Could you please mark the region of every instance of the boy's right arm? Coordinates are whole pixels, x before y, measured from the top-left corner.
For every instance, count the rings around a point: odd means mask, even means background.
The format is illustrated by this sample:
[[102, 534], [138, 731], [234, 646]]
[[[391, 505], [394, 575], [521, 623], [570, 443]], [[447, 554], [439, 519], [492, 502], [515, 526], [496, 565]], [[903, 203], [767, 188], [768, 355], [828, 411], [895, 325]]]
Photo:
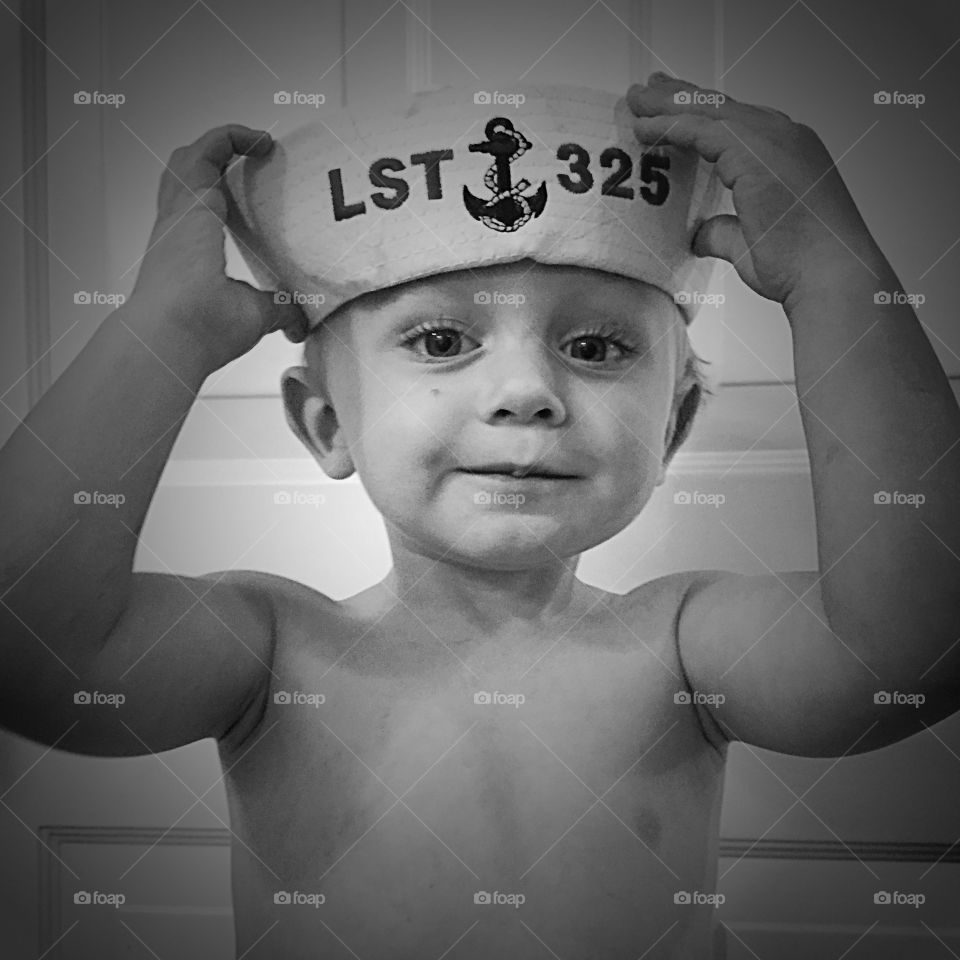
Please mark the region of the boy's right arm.
[[[257, 153], [255, 132], [235, 125], [210, 131], [192, 145], [175, 152], [161, 182], [158, 219], [130, 301], [109, 316], [0, 451], [0, 523], [6, 538], [0, 569], [0, 726], [64, 750], [101, 755], [131, 755], [157, 752], [205, 737], [222, 737], [254, 707], [269, 675], [274, 639], [274, 599], [280, 578], [243, 571], [194, 577], [132, 572], [133, 557], [149, 504], [180, 428], [205, 378], [277, 328], [297, 343], [306, 336], [305, 320], [295, 304], [274, 305], [272, 295], [225, 276], [222, 230], [225, 207], [219, 179], [234, 153]], [[81, 692], [124, 696], [120, 706], [74, 701]], [[108, 502], [83, 502], [80, 492], [117, 495]]]

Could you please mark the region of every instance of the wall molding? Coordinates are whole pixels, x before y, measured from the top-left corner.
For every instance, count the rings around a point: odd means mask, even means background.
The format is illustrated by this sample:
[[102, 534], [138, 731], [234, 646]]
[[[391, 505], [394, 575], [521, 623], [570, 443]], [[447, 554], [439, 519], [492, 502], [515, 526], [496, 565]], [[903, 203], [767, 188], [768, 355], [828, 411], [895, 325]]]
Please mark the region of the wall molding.
[[[60, 908], [60, 892], [68, 877], [62, 866], [64, 845], [72, 843], [89, 844], [124, 844], [194, 846], [220, 847], [230, 845], [230, 832], [224, 828], [85, 826], [61, 825], [44, 825], [37, 828], [37, 848], [39, 856], [39, 947], [42, 956], [47, 953], [62, 934], [62, 920]], [[214, 916], [232, 915], [232, 911], [219, 908], [205, 908], [131, 907], [127, 912], [177, 915], [184, 913]]]
[[[960, 842], [808, 839], [786, 839], [735, 837], [719, 837], [718, 856], [727, 858], [827, 860], [840, 861], [871, 861], [933, 863], [960, 863]], [[38, 828], [41, 875], [61, 872], [58, 857], [62, 846], [69, 843], [168, 845], [183, 846], [230, 846], [231, 832], [223, 827], [135, 827], [86, 825], [46, 825]]]
[[865, 841], [764, 839], [721, 837], [719, 843], [719, 856], [731, 858], [906, 862], [923, 863], [960, 863], [960, 842]]
[[[231, 832], [225, 828], [151, 827], [48, 825], [38, 827], [38, 842], [40, 889], [40, 950], [47, 951], [61, 935], [60, 895], [66, 881], [61, 862], [64, 844], [112, 844], [196, 846], [222, 847], [231, 845]], [[915, 863], [960, 863], [960, 844], [955, 842], [857, 841], [749, 838], [720, 837], [717, 855], [722, 858], [908, 862]], [[172, 915], [186, 914], [215, 917], [232, 915], [232, 910], [219, 907], [209, 907], [132, 905], [123, 909], [130, 913]], [[736, 930], [769, 929], [783, 932], [787, 928], [782, 924], [758, 924], [735, 922], [730, 925]], [[798, 933], [807, 934], [826, 929], [823, 924], [813, 923], [809, 925], [786, 925]]]

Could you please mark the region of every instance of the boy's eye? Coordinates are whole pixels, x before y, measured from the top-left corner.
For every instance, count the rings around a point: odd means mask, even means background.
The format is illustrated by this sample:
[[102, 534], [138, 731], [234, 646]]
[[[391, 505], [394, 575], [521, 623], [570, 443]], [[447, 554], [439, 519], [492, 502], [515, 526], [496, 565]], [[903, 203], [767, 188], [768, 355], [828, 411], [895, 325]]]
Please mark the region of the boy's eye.
[[459, 331], [451, 327], [435, 326], [425, 324], [412, 331], [403, 341], [403, 346], [413, 346], [416, 352], [423, 356], [424, 352], [417, 348], [422, 345], [427, 357], [434, 359], [452, 358], [460, 354], [464, 335]]
[[[410, 348], [423, 359], [449, 359], [462, 355], [463, 339], [474, 340], [457, 329], [439, 322], [427, 321], [409, 332], [401, 341], [402, 346]], [[620, 330], [596, 328], [581, 333], [567, 341], [565, 345], [571, 347], [570, 355], [572, 359], [594, 364], [622, 360], [636, 352], [636, 347], [623, 339]], [[611, 350], [616, 351], [614, 356], [609, 355]]]
[[573, 359], [594, 362], [603, 362], [611, 358], [607, 357], [608, 348], [613, 347], [621, 355], [613, 359], [619, 359], [629, 351], [626, 347], [610, 337], [599, 335], [582, 335], [568, 342], [573, 349], [571, 355]]

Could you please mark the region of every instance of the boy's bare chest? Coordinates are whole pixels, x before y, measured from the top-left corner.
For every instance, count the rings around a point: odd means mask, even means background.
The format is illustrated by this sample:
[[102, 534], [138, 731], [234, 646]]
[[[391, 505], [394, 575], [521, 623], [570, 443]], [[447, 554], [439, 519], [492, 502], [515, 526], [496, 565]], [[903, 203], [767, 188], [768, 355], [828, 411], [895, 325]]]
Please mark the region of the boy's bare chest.
[[[668, 635], [657, 628], [625, 642], [623, 624], [607, 623], [593, 621], [593, 635], [540, 638], [506, 647], [450, 643], [442, 655], [374, 630], [337, 644], [338, 657], [318, 656], [305, 645], [276, 666], [275, 691], [261, 725], [261, 740], [229, 780], [234, 827], [284, 884], [325, 893], [327, 913], [362, 931], [361, 916], [395, 916], [408, 931], [440, 912], [466, 929], [472, 918], [521, 930], [518, 900], [523, 897], [526, 919], [546, 910], [560, 930], [585, 904], [625, 932], [640, 895], [663, 900], [660, 917], [673, 913], [672, 893], [709, 868], [709, 839], [719, 800], [720, 768], [688, 707], [673, 700], [684, 684]], [[485, 894], [502, 898], [491, 913], [478, 914], [475, 900]]]

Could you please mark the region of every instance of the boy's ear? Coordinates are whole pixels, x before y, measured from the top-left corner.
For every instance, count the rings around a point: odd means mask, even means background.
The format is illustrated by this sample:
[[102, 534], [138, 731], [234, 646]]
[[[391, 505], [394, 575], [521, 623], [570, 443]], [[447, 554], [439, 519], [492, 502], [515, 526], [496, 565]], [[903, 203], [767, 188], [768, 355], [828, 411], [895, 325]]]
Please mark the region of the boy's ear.
[[312, 380], [316, 377], [305, 366], [290, 367], [281, 376], [281, 386], [286, 420], [291, 429], [309, 451], [323, 471], [333, 479], [344, 479], [355, 473], [355, 467], [348, 449], [334, 409], [325, 397], [317, 392]]

